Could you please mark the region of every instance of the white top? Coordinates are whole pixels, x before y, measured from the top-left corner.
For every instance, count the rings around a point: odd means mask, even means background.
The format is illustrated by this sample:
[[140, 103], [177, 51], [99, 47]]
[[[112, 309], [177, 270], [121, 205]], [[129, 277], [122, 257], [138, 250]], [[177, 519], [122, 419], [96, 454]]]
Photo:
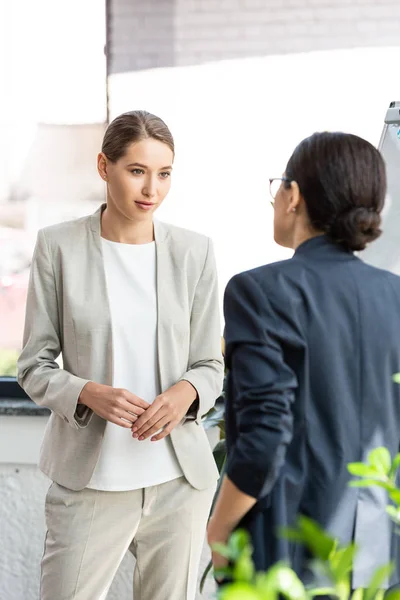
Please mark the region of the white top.
[[[112, 325], [113, 343], [113, 387], [127, 389], [151, 404], [160, 393], [157, 351], [157, 304], [156, 281], [156, 250], [155, 243], [136, 245], [112, 242], [102, 238], [102, 248]], [[182, 471], [177, 460], [169, 436], [159, 441], [151, 442], [149, 438], [142, 441], [132, 438], [132, 431], [107, 421], [100, 455], [93, 475], [87, 487], [94, 489], [112, 491], [127, 491], [157, 485], [182, 476]]]

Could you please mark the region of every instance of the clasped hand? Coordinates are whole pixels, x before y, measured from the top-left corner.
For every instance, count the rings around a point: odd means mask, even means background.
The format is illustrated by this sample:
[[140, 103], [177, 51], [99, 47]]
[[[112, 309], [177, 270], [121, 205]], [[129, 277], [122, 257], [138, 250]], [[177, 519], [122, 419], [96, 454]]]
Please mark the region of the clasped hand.
[[197, 393], [194, 387], [188, 381], [180, 381], [165, 392], [159, 395], [149, 407], [138, 418], [132, 426], [132, 433], [133, 437], [141, 441], [151, 437], [151, 441], [157, 441], [166, 437], [182, 420], [186, 415], [188, 410], [196, 399]]
[[[94, 411], [97, 415], [110, 422], [125, 428], [131, 428], [133, 436], [141, 441], [153, 435], [152, 442], [166, 437], [172, 430], [185, 416], [189, 408], [197, 398], [197, 391], [188, 381], [180, 381], [158, 396], [151, 405], [128, 390], [114, 388], [110, 386], [89, 382], [83, 387], [77, 403], [85, 405]], [[162, 430], [159, 434], [152, 435]]]

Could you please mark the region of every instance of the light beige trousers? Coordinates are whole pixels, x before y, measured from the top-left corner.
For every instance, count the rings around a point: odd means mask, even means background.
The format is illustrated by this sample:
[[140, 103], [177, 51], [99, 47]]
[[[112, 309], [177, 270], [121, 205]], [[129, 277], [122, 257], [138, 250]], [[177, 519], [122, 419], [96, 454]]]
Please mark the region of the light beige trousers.
[[52, 483], [46, 497], [46, 516], [47, 532], [42, 563], [41, 600], [105, 600], [112, 581], [127, 550], [131, 551], [136, 558], [134, 577], [134, 600], [195, 600], [199, 565], [207, 521], [215, 488], [199, 491], [194, 489], [183, 477], [160, 485], [138, 490], [122, 492], [109, 492], [86, 489], [76, 492]]

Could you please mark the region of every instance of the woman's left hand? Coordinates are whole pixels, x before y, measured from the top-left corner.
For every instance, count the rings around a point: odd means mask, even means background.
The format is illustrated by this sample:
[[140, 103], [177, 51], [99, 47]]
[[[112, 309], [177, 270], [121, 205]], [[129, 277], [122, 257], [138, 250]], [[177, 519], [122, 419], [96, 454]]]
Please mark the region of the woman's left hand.
[[165, 392], [159, 395], [145, 412], [137, 419], [132, 428], [133, 437], [137, 438], [141, 441], [152, 436], [151, 441], [157, 441], [166, 437], [182, 420], [186, 415], [188, 410], [197, 397], [197, 390], [188, 382], [183, 380], [177, 383]]

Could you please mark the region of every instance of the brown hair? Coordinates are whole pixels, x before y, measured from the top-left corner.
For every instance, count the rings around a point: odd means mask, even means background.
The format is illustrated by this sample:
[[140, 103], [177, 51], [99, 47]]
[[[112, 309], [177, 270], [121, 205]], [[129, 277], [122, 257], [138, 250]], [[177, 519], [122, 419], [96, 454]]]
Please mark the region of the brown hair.
[[[304, 199], [311, 224], [317, 229], [326, 233], [333, 241], [341, 244], [349, 250], [356, 251], [363, 250], [367, 244], [378, 238], [381, 233], [381, 214], [384, 204], [386, 192], [386, 177], [385, 166], [382, 156], [374, 146], [365, 140], [355, 135], [338, 132], [323, 132], [314, 134], [300, 143], [289, 160], [285, 173], [288, 178], [297, 182]], [[289, 182], [285, 187], [291, 187]]]
[[109, 125], [105, 133], [102, 145], [102, 151], [111, 162], [115, 163], [124, 155], [128, 146], [132, 143], [138, 142], [144, 139], [152, 138], [164, 143], [174, 152], [174, 141], [171, 133], [169, 129], [162, 119], [146, 111], [141, 110], [137, 110], [122, 114], [115, 118]]

